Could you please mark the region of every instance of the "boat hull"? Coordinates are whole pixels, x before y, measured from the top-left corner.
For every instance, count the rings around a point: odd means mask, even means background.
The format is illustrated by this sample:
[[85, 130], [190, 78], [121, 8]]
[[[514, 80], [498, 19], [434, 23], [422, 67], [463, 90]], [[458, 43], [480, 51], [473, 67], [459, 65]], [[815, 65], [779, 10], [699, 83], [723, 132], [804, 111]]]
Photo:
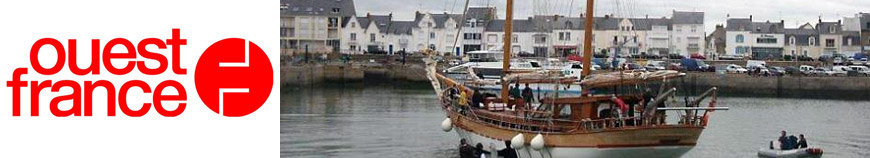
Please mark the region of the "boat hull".
[[[668, 158], [679, 157], [692, 149], [694, 145], [657, 146], [627, 147], [608, 147], [604, 148], [594, 147], [546, 147], [541, 150], [534, 150], [527, 144], [521, 149], [516, 149], [518, 157], [525, 158], [633, 158], [637, 157], [660, 158]], [[503, 141], [483, 136], [457, 127], [455, 131], [461, 138], [466, 139], [469, 143], [473, 144], [482, 143], [487, 150], [491, 145], [496, 149], [504, 149], [506, 146]]]
[[511, 139], [519, 134], [523, 134], [525, 147], [517, 150], [518, 156], [528, 158], [572, 158], [576, 157], [591, 158], [648, 157], [680, 157], [694, 147], [704, 127], [663, 126], [647, 127], [628, 127], [616, 129], [581, 132], [559, 133], [543, 134], [545, 149], [539, 150], [531, 149], [529, 143], [538, 133], [519, 132], [515, 130], [507, 129], [477, 122], [456, 113], [450, 113], [450, 117], [453, 121], [453, 128], [460, 137], [467, 140], [473, 145], [480, 143], [488, 150], [493, 145], [497, 150], [506, 148], [504, 141]]

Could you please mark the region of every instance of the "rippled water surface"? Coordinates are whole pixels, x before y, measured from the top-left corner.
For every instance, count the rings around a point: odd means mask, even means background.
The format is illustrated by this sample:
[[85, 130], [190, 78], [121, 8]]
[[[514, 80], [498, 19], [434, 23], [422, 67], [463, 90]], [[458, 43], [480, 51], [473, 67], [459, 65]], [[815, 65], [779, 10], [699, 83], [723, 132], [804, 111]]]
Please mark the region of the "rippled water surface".
[[[458, 157], [457, 147], [459, 137], [454, 133], [441, 132], [440, 123], [444, 117], [434, 93], [427, 85], [413, 84], [382, 84], [367, 83], [361, 84], [326, 85], [301, 87], [283, 87], [281, 99], [281, 157]], [[683, 157], [755, 157], [755, 152], [758, 148], [766, 146], [768, 141], [777, 138], [780, 130], [787, 130], [790, 134], [802, 133], [806, 135], [810, 146], [820, 147], [825, 150], [825, 157], [870, 157], [870, 102], [854, 101], [761, 98], [719, 98], [719, 105], [731, 107], [731, 111], [720, 111], [713, 114], [708, 127], [702, 135], [697, 146]]]

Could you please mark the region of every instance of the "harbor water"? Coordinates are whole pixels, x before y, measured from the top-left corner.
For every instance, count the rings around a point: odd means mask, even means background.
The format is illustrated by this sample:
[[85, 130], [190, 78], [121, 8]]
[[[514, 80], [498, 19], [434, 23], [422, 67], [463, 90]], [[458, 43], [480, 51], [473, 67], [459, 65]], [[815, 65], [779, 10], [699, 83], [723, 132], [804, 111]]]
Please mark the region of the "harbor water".
[[[438, 100], [428, 84], [402, 83], [387, 84], [367, 82], [297, 87], [282, 87], [281, 102], [281, 157], [368, 157], [425, 158], [458, 157], [459, 137], [453, 132], [441, 132], [440, 124], [445, 117], [438, 104]], [[810, 146], [825, 149], [824, 157], [836, 157], [855, 158], [870, 157], [870, 102], [862, 101], [768, 98], [733, 98], [721, 97], [717, 105], [731, 107], [730, 111], [718, 111], [713, 114], [707, 128], [702, 135], [696, 147], [682, 157], [756, 157], [756, 151], [778, 137], [781, 130], [786, 130], [790, 134], [804, 134]]]

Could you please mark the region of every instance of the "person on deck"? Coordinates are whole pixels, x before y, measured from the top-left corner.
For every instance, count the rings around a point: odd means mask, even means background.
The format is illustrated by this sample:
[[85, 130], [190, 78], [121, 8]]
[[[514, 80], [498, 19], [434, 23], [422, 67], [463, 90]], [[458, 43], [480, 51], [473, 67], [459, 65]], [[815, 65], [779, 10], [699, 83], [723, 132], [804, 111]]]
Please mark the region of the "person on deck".
[[532, 103], [534, 96], [530, 87], [528, 83], [527, 84], [526, 82], [525, 87], [522, 91], [522, 96], [524, 99], [527, 105], [530, 105], [527, 107], [530, 107]]
[[472, 158], [476, 157], [475, 155], [475, 151], [474, 147], [473, 147], [467, 143], [466, 139], [461, 139], [460, 141], [460, 145], [459, 150], [460, 158]]
[[460, 95], [458, 99], [458, 104], [461, 106], [466, 106], [467, 104], [467, 95], [466, 91], [462, 90], [460, 90]]
[[505, 141], [506, 148], [498, 151], [498, 155], [505, 158], [517, 158], [517, 154], [515, 149], [513, 149], [511, 145], [511, 141]]
[[807, 143], [803, 134], [801, 134], [799, 135], [798, 148], [804, 149], [802, 148], [806, 148], [808, 147]]
[[522, 96], [521, 95], [519, 82], [517, 82], [510, 90], [510, 96], [514, 98], [515, 99], [520, 99]]
[[471, 107], [474, 108], [482, 108], [480, 104], [482, 104], [484, 100], [484, 97], [482, 93], [480, 93], [480, 90], [475, 90], [472, 95], [472, 103]]

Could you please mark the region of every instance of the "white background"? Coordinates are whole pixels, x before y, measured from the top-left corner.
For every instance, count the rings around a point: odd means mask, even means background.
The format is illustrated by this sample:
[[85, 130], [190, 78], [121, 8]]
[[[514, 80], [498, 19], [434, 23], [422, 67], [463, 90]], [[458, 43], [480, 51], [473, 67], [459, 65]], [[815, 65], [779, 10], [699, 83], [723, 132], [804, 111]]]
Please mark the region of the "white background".
[[[34, 0], [0, 1], [0, 79], [4, 86], [0, 87], [0, 157], [279, 157], [279, 77], [278, 73], [279, 5], [278, 0], [234, 1], [213, 0], [209, 1], [188, 1], [166, 0], [131, 1], [106, 0], [102, 1]], [[117, 91], [127, 81], [137, 79], [146, 81], [153, 89], [158, 83], [167, 79], [173, 79], [182, 83], [188, 95], [187, 107], [179, 117], [162, 117], [152, 108], [145, 116], [138, 118], [127, 117], [117, 108], [118, 117], [107, 117], [106, 92], [101, 88], [95, 92], [92, 117], [55, 117], [50, 113], [48, 104], [51, 97], [69, 94], [73, 89], [64, 87], [59, 93], [44, 89], [40, 95], [40, 117], [30, 117], [30, 88], [22, 88], [22, 117], [12, 117], [12, 88], [6, 87], [5, 81], [11, 80], [13, 70], [20, 67], [28, 68], [28, 74], [22, 76], [22, 80], [73, 80], [83, 84], [84, 80], [108, 80], [113, 82]], [[259, 110], [247, 116], [238, 118], [224, 117], [209, 110], [198, 97], [193, 81], [197, 59], [209, 45], [219, 40], [233, 37], [246, 39], [255, 43], [270, 55], [274, 73], [274, 86], [269, 99]], [[67, 39], [77, 39], [78, 64], [81, 68], [90, 64], [91, 39], [101, 39], [101, 48], [112, 38], [127, 38], [135, 45], [142, 39], [149, 38], [170, 39], [172, 28], [181, 28], [181, 38], [187, 39], [187, 45], [181, 47], [181, 66], [188, 69], [187, 75], [174, 75], [169, 68], [165, 74], [154, 76], [146, 76], [135, 70], [131, 74], [123, 76], [110, 75], [102, 65], [101, 75], [75, 76], [68, 70], [68, 62], [58, 75], [51, 76], [38, 75], [30, 66], [29, 53], [31, 47], [38, 39], [50, 37], [59, 40], [68, 48]], [[128, 101], [133, 109], [138, 109], [142, 103], [150, 102], [152, 96], [134, 88], [130, 93]], [[57, 57], [52, 47], [44, 47], [39, 55], [43, 66], [53, 66]], [[148, 50], [162, 54], [171, 62], [170, 48], [159, 50], [154, 46], [149, 46]], [[138, 56], [139, 60], [145, 60], [149, 66], [156, 66], [156, 62]], [[70, 109], [71, 102], [61, 102], [61, 109]], [[119, 67], [127, 60], [112, 60]], [[169, 94], [178, 93], [173, 90], [166, 90]], [[115, 52], [126, 52], [117, 47]], [[166, 101], [166, 105], [178, 105]]]

